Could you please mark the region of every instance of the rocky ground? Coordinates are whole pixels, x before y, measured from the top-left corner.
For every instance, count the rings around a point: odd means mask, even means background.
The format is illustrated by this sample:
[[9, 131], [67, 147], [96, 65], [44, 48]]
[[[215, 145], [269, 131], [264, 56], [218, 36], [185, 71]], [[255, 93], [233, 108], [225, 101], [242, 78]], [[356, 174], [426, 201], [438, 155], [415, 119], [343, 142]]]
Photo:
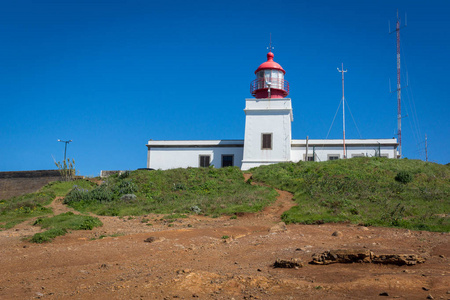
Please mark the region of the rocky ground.
[[[298, 225], [285, 225], [280, 222], [280, 214], [294, 204], [289, 193], [279, 191], [280, 195], [276, 203], [261, 213], [240, 215], [235, 220], [228, 217], [212, 218], [193, 216], [170, 223], [159, 215], [150, 215], [136, 218], [100, 217], [105, 226], [89, 231], [74, 231], [48, 244], [31, 244], [23, 239], [41, 230], [26, 222], [11, 229], [0, 232], [0, 299], [61, 299], [65, 298], [84, 299], [365, 299], [450, 299], [450, 235], [446, 233], [436, 233], [387, 228], [365, 227], [348, 224]], [[313, 254], [336, 249], [354, 249], [369, 250], [376, 254], [416, 254], [426, 259], [425, 263], [409, 266], [388, 265], [369, 263], [338, 263], [326, 265], [310, 265]], [[273, 268], [276, 259], [293, 259], [303, 262], [303, 267], [291, 268]], [[61, 199], [57, 199], [51, 204], [56, 214], [69, 210], [61, 203]]]

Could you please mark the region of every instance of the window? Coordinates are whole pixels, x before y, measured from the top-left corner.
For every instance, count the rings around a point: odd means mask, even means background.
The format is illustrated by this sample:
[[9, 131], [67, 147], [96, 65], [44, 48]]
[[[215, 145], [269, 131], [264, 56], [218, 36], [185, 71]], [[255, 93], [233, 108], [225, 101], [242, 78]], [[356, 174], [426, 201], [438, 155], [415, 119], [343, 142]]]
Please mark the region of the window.
[[268, 150], [267, 149], [271, 150], [272, 148], [272, 133], [263, 133], [262, 136], [262, 147], [260, 147], [264, 150]]
[[226, 167], [233, 166], [233, 155], [222, 155], [222, 167]]
[[328, 160], [338, 160], [340, 158], [339, 154], [329, 154], [328, 156]]
[[199, 158], [199, 167], [209, 167], [210, 165], [210, 155], [200, 155]]
[[308, 154], [308, 158], [306, 160], [306, 156], [304, 153], [303, 158], [303, 160], [306, 161], [315, 161], [314, 156], [313, 154]]

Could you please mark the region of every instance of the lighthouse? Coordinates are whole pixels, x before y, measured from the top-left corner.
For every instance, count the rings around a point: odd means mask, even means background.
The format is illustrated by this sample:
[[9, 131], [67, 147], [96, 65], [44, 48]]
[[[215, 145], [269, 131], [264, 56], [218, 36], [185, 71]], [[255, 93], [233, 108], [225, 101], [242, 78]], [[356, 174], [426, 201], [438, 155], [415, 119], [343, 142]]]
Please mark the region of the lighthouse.
[[[245, 128], [244, 139], [186, 140], [149, 140], [147, 144], [147, 168], [158, 169], [166, 169], [196, 167], [223, 167], [236, 166], [246, 171], [254, 167], [282, 162], [317, 161], [325, 161], [343, 158], [342, 153], [343, 139], [292, 139], [291, 130], [291, 124], [293, 120], [293, 112], [290, 98], [287, 98], [290, 91], [290, 85], [285, 79], [286, 72], [281, 65], [274, 61], [274, 54], [269, 50], [266, 61], [262, 62], [254, 72], [255, 76], [250, 83], [250, 93], [252, 97], [245, 99]], [[347, 158], [362, 156], [382, 156], [390, 158], [397, 158], [396, 148], [398, 144], [396, 139], [345, 139]]]
[[267, 61], [261, 64], [255, 72], [256, 78], [251, 83], [250, 88], [251, 94], [257, 98], [285, 98], [289, 93], [289, 83], [284, 80], [285, 70], [277, 63], [273, 61], [274, 55], [271, 51], [267, 55]]
[[244, 111], [246, 115], [245, 128], [244, 149], [243, 153], [242, 170], [246, 170], [257, 166], [289, 161], [291, 160], [291, 123], [293, 119], [292, 107], [290, 98], [286, 98], [289, 93], [289, 83], [284, 79], [286, 72], [280, 65], [274, 61], [274, 54], [270, 51], [267, 55], [267, 61], [262, 63], [255, 71], [256, 78], [250, 83], [250, 92], [255, 97], [246, 99], [246, 105]]

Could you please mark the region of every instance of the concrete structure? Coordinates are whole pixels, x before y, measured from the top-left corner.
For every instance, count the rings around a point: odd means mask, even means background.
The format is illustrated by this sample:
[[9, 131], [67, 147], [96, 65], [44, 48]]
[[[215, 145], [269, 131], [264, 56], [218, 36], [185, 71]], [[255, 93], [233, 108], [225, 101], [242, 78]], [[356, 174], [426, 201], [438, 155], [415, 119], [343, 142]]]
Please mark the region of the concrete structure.
[[[164, 169], [195, 167], [206, 167], [212, 165], [216, 167], [237, 166], [244, 170], [263, 165], [290, 161], [295, 162], [308, 160], [323, 161], [343, 158], [343, 140], [292, 140], [291, 129], [291, 122], [293, 122], [293, 113], [291, 99], [286, 97], [289, 93], [289, 83], [284, 79], [285, 71], [279, 64], [273, 61], [274, 54], [270, 51], [267, 55], [267, 61], [260, 65], [255, 72], [256, 79], [251, 82], [250, 91], [255, 98], [246, 99], [246, 103], [244, 111], [246, 116], [244, 140], [163, 141], [148, 141], [147, 168]], [[398, 144], [396, 139], [347, 139], [345, 143], [346, 147], [346, 158], [361, 156], [382, 156], [390, 158], [397, 158], [397, 148]]]

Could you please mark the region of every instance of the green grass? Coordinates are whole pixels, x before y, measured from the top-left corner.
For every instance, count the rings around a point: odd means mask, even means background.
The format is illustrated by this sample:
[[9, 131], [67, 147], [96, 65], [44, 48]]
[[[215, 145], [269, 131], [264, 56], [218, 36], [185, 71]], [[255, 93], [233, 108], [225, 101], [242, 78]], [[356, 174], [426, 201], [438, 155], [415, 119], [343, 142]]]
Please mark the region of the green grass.
[[70, 182], [64, 182], [58, 181], [49, 183], [37, 192], [23, 195], [3, 200], [0, 200], [0, 229], [8, 229], [29, 219], [34, 217], [38, 217], [52, 214], [52, 210], [44, 206], [50, 204], [53, 199], [58, 196], [63, 196], [69, 192], [75, 185], [92, 189], [93, 184], [84, 180], [78, 180]]
[[65, 235], [68, 230], [91, 230], [96, 227], [99, 227], [103, 225], [99, 219], [95, 217], [81, 215], [77, 215], [71, 212], [67, 212], [53, 217], [47, 218], [41, 218], [37, 219], [33, 225], [37, 225], [48, 230], [44, 232], [35, 234], [30, 240], [31, 242], [38, 243], [49, 242], [58, 236]]
[[[239, 212], [257, 212], [274, 201], [277, 195], [276, 191], [270, 188], [245, 184], [242, 172], [236, 167], [231, 167], [218, 169], [212, 168], [198, 168], [176, 169], [163, 171], [159, 170], [152, 171], [140, 170], [120, 175], [114, 175], [110, 177], [100, 186], [91, 191], [72, 190], [65, 199], [66, 204], [82, 212], [92, 212], [99, 215], [126, 216], [132, 215], [137, 216], [150, 213], [171, 214], [188, 214], [197, 213], [214, 216]], [[122, 197], [127, 194], [133, 194], [137, 197]]]
[[282, 219], [288, 223], [295, 223], [314, 224], [320, 222], [336, 222], [349, 221], [353, 223], [369, 225], [399, 227], [419, 230], [450, 232], [450, 224], [448, 216], [450, 209], [450, 167], [416, 160], [404, 159], [400, 160], [381, 158], [353, 158], [346, 160], [319, 162], [310, 162], [288, 163], [259, 167], [252, 170], [254, 180], [260, 181], [272, 186], [294, 193], [294, 200], [299, 204], [283, 214]]

